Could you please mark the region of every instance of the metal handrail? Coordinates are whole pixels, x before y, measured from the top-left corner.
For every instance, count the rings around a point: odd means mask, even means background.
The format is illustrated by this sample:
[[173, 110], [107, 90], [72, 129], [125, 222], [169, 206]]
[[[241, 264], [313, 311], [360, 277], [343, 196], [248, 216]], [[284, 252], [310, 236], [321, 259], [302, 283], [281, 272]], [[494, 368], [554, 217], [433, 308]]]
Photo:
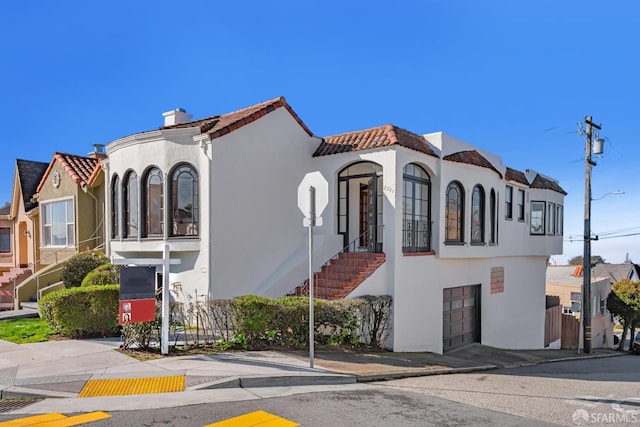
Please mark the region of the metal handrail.
[[[341, 249], [320, 267], [320, 271], [314, 273], [315, 282], [314, 287], [314, 293], [316, 298], [325, 298], [329, 295], [331, 286], [329, 286], [330, 281], [339, 282], [347, 281], [346, 277], [352, 277], [362, 273], [363, 268], [359, 263], [360, 260], [355, 256], [347, 259], [341, 263], [339, 272], [333, 274], [338, 274], [339, 278], [330, 279], [328, 267], [344, 253], [358, 253], [357, 248], [361, 246], [356, 243], [369, 236], [369, 230], [367, 229]], [[307, 277], [303, 283], [292, 290], [288, 295], [309, 295], [309, 280]], [[367, 250], [361, 252], [372, 253], [379, 253], [374, 249], [378, 242], [367, 242]], [[377, 225], [378, 234], [382, 228], [383, 225]], [[372, 243], [375, 246], [373, 251], [368, 248]], [[372, 273], [368, 272], [367, 277]]]
[[[36, 266], [42, 263], [42, 261], [51, 257], [55, 256], [54, 264], [58, 264], [58, 253], [65, 251], [71, 248], [80, 248], [80, 246], [90, 241], [101, 239], [100, 235], [95, 237], [91, 238], [80, 241], [76, 244], [66, 246], [58, 249], [53, 253], [34, 261], [33, 263], [29, 263], [29, 268], [32, 274], [24, 278], [20, 281], [20, 285], [32, 276], [36, 274]], [[15, 306], [16, 291], [17, 284], [16, 281], [17, 277], [13, 277], [13, 290], [12, 301]], [[40, 289], [39, 277], [36, 277], [36, 285], [37, 291], [36, 296], [38, 296]], [[96, 249], [100, 250], [106, 245], [102, 242], [91, 249]], [[58, 268], [48, 272], [54, 272], [63, 268], [58, 266]]]
[[[54, 252], [45, 256], [40, 258], [33, 263], [34, 267], [39, 264], [44, 260], [48, 259], [55, 256], [55, 262], [53, 263], [58, 263], [58, 254], [73, 248], [73, 249], [77, 248], [80, 249], [80, 246], [90, 241], [102, 239], [99, 235], [95, 237], [91, 238], [69, 245], [59, 248]], [[102, 243], [96, 245], [93, 249], [100, 249], [104, 247], [106, 243], [102, 242]]]

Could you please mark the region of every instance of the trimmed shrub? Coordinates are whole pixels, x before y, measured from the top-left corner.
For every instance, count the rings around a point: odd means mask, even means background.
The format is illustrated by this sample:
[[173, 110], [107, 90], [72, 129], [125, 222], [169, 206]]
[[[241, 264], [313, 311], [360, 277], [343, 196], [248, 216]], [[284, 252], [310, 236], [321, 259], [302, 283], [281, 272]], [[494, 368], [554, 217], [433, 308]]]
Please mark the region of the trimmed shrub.
[[81, 286], [82, 281], [88, 273], [101, 265], [108, 263], [109, 259], [101, 252], [96, 250], [89, 250], [87, 251], [79, 252], [68, 259], [65, 262], [61, 273], [60, 280], [64, 282], [66, 288], [71, 288]]
[[81, 286], [105, 285], [110, 284], [119, 284], [120, 278], [119, 274], [120, 270], [120, 266], [108, 263], [99, 266], [90, 272], [82, 279]]
[[118, 334], [119, 328], [118, 320], [119, 300], [119, 285], [103, 285], [72, 288], [54, 291], [44, 296], [39, 303], [39, 308], [42, 316], [53, 330], [62, 335], [72, 338], [91, 336], [114, 336]]

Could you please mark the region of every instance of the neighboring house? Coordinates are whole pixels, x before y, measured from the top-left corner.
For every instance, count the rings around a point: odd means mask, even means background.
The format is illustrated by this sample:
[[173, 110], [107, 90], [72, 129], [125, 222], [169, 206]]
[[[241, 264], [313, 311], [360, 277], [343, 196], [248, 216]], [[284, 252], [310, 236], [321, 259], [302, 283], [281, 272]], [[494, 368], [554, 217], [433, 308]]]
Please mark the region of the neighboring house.
[[12, 192], [12, 200], [9, 205], [9, 210], [0, 216], [0, 280], [0, 308], [5, 309], [13, 308], [14, 287], [20, 284], [35, 272], [40, 266], [38, 262], [39, 257], [38, 236], [38, 215], [37, 202], [31, 200], [47, 167], [47, 163], [17, 159], [15, 168]]
[[593, 271], [599, 277], [611, 277], [612, 284], [624, 279], [628, 279], [632, 281], [636, 281], [640, 280], [640, 268], [639, 266], [628, 261], [628, 262], [617, 264], [602, 263], [596, 264]]
[[[591, 281], [591, 308], [592, 344], [593, 348], [613, 348], [613, 329], [614, 323], [611, 315], [606, 306], [607, 297], [611, 291], [612, 279], [608, 274], [602, 274], [603, 270], [596, 267], [592, 270]], [[558, 296], [563, 309], [563, 313], [572, 315], [579, 319], [582, 314], [582, 304], [583, 270], [582, 266], [569, 265], [557, 266], [548, 266], [546, 278], [546, 295]], [[579, 340], [580, 346], [583, 340]]]
[[[323, 272], [318, 277], [316, 291], [321, 297], [352, 297], [367, 294], [388, 294], [394, 297], [393, 331], [387, 346], [396, 351], [430, 351], [438, 353], [475, 342], [502, 348], [544, 348], [545, 274], [549, 255], [562, 253], [563, 202], [565, 193], [556, 181], [531, 170], [522, 172], [506, 167], [499, 157], [440, 132], [422, 136], [391, 125], [322, 138], [313, 135], [282, 97], [234, 112], [194, 121], [183, 109], [165, 113], [165, 127], [116, 140], [107, 145], [108, 220], [108, 253], [115, 259], [160, 258], [164, 245], [169, 245], [171, 257], [182, 263], [171, 266], [169, 281], [191, 295], [196, 293], [213, 298], [228, 298], [246, 293], [275, 297], [305, 291], [303, 283], [308, 274], [307, 230], [302, 225], [303, 216], [297, 207], [298, 187], [308, 173], [319, 173], [328, 184], [328, 204], [322, 215], [322, 224], [314, 229], [314, 270]], [[356, 264], [360, 274], [345, 273], [344, 267]]]
[[79, 251], [98, 247], [104, 245], [104, 175], [99, 161], [106, 156], [97, 150], [88, 157], [56, 152], [39, 183], [35, 197], [39, 204], [40, 216], [40, 241], [41, 263], [46, 265], [59, 263]]
[[32, 199], [38, 202], [38, 226], [32, 234], [35, 243], [39, 249], [39, 257], [38, 264], [42, 266], [38, 273], [24, 282], [16, 288], [15, 309], [22, 302], [37, 299], [46, 288], [59, 282], [60, 264], [78, 251], [104, 247], [104, 174], [100, 162], [105, 156], [97, 144], [96, 150], [87, 157], [56, 152], [38, 182]]

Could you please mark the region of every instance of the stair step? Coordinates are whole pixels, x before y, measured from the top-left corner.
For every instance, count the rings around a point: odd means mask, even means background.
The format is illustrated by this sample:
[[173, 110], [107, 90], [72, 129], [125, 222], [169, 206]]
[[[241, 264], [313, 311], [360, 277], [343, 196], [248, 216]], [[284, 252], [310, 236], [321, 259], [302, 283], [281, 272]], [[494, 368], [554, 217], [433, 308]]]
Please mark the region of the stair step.
[[[316, 298], [331, 299], [337, 299], [344, 298], [356, 288], [380, 266], [385, 262], [387, 256], [383, 253], [351, 252], [343, 252], [329, 262], [322, 266], [321, 271], [314, 273], [314, 295]], [[297, 287], [290, 295], [304, 296], [308, 295], [308, 280], [302, 285]]]

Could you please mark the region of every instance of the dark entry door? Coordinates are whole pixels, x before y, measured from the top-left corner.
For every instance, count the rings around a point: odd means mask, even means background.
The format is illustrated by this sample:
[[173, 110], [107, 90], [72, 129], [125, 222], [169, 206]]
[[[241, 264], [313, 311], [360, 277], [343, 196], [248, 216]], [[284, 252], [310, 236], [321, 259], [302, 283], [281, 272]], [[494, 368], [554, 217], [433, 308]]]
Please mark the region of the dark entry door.
[[449, 288], [443, 290], [443, 352], [467, 345], [475, 342], [479, 342], [480, 334], [480, 303], [479, 299], [480, 295], [480, 285], [462, 286], [461, 287]]

